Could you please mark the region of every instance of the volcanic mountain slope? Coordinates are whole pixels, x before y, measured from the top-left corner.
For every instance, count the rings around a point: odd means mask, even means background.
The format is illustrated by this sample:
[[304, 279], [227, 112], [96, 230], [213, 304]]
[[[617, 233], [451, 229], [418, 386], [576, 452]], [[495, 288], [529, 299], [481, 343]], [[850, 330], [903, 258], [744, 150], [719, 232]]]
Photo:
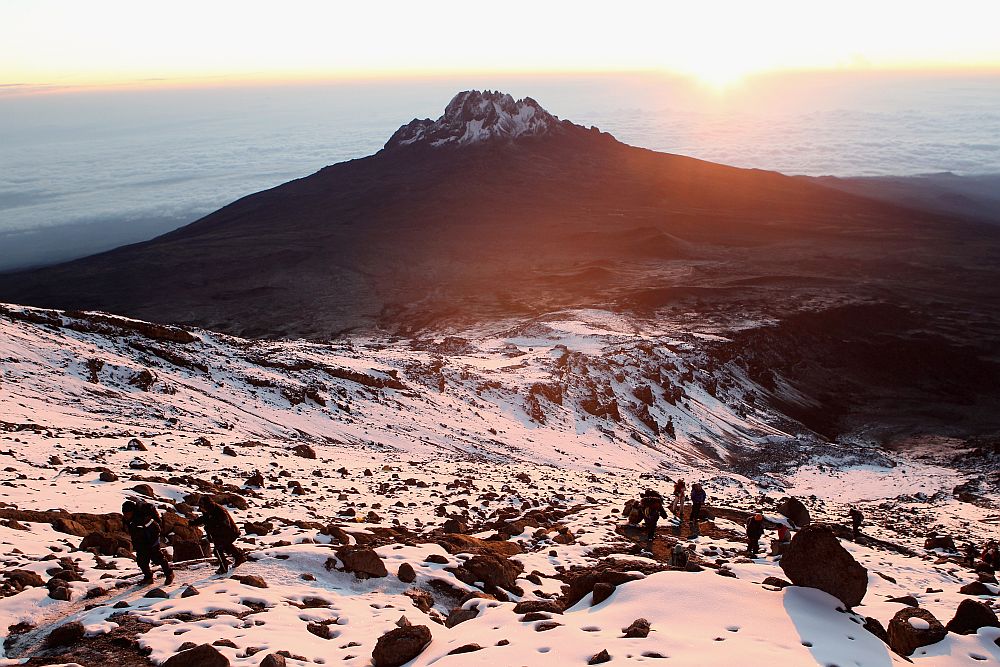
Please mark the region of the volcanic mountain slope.
[[[926, 542], [929, 532], [979, 542], [996, 531], [997, 448], [903, 452], [826, 441], [753, 398], [768, 392], [712, 352], [719, 338], [676, 327], [661, 330], [608, 311], [571, 311], [467, 332], [465, 338], [360, 338], [332, 343], [256, 341], [93, 313], [48, 311], [8, 305], [0, 313], [0, 564], [0, 661], [31, 665], [205, 665], [436, 665], [572, 665], [618, 663], [769, 667], [834, 664], [879, 667], [908, 664], [873, 633], [915, 605], [950, 627], [946, 634], [907, 632], [928, 644], [912, 649], [912, 662], [927, 667], [991, 664], [1000, 659], [1000, 627], [990, 627], [999, 589], [987, 574], [981, 582], [946, 539]], [[786, 495], [801, 498], [814, 521], [830, 522], [846, 554], [865, 567], [863, 603], [850, 610], [833, 594], [804, 585], [785, 586], [786, 572], [774, 557], [745, 558], [741, 523], [760, 507], [771, 529], [790, 520], [777, 509]], [[621, 519], [621, 507], [647, 486], [666, 492], [679, 477], [705, 484], [712, 516], [697, 535], [667, 519], [647, 551]], [[117, 510], [126, 497], [152, 502], [166, 518], [178, 579], [173, 585], [141, 586]], [[189, 522], [203, 493], [226, 503], [243, 532], [239, 542], [252, 559], [229, 574], [216, 574]], [[843, 525], [849, 503], [866, 512], [865, 537], [851, 542]], [[680, 543], [690, 556], [691, 568], [669, 567], [671, 548]], [[380, 638], [415, 632], [413, 646]]]
[[[897, 293], [900, 298], [927, 299], [927, 288], [961, 267], [985, 267], [997, 253], [999, 232], [880, 203], [775, 173], [734, 168], [627, 146], [600, 132], [557, 119], [529, 98], [518, 102], [501, 93], [460, 92], [437, 121], [414, 121], [402, 127], [376, 155], [330, 166], [312, 175], [242, 199], [190, 225], [154, 240], [56, 267], [0, 278], [0, 299], [47, 307], [100, 309], [146, 319], [192, 324], [246, 336], [329, 338], [344, 330], [379, 325], [402, 331], [583, 306], [654, 309], [673, 304], [715, 304], [730, 319], [761, 311], [771, 318], [810, 304]], [[992, 274], [976, 278], [965, 292], [997, 294]], [[778, 299], [772, 290], [775, 278], [782, 282]]]

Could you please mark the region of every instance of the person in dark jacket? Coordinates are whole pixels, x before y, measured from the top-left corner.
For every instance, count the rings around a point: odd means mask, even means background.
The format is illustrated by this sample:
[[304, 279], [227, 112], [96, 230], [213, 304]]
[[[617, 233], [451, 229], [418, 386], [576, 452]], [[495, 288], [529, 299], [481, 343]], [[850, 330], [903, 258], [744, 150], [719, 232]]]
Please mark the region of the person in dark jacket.
[[243, 551], [235, 546], [234, 542], [239, 537], [240, 532], [229, 512], [223, 507], [208, 496], [202, 496], [199, 501], [199, 507], [203, 514], [191, 521], [190, 525], [194, 526], [203, 525], [219, 563], [218, 574], [226, 573], [229, 569], [229, 564], [226, 558], [226, 554], [232, 555], [234, 559], [234, 569], [246, 561], [246, 557]]
[[851, 519], [852, 525], [853, 538], [856, 542], [861, 535], [861, 526], [864, 518], [862, 513], [857, 507], [851, 507], [849, 514], [849, 518]]
[[702, 508], [707, 499], [707, 495], [700, 483], [694, 483], [691, 488], [690, 496], [692, 504], [691, 513], [689, 519], [691, 534], [697, 536], [699, 533], [699, 523], [701, 516]]
[[746, 532], [748, 544], [748, 555], [755, 556], [759, 553], [760, 548], [759, 544], [760, 540], [764, 533], [764, 518], [762, 514], [758, 512], [749, 519], [746, 524]]
[[660, 518], [667, 518], [667, 514], [664, 510], [662, 496], [656, 491], [649, 489], [644, 492], [640, 502], [647, 533], [646, 541], [650, 543], [654, 540], [657, 523]]
[[123, 523], [130, 536], [137, 564], [144, 575], [141, 584], [149, 584], [154, 581], [150, 562], [160, 566], [165, 577], [164, 582], [167, 586], [173, 583], [174, 577], [171, 567], [160, 545], [161, 526], [159, 516], [155, 508], [147, 502], [127, 500], [122, 504]]

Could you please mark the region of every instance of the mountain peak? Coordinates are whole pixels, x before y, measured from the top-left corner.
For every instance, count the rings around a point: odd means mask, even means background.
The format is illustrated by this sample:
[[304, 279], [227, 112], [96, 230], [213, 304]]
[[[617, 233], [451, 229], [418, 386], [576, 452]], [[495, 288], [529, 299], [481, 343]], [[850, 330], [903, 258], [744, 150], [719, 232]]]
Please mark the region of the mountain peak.
[[509, 94], [498, 91], [485, 91], [471, 90], [458, 93], [448, 104], [443, 115], [435, 121], [428, 119], [416, 119], [398, 129], [384, 146], [388, 149], [413, 144], [425, 144], [436, 147], [447, 145], [465, 145], [500, 139], [508, 140], [523, 136], [539, 136], [562, 131], [564, 121], [549, 113], [529, 96], [517, 101]]

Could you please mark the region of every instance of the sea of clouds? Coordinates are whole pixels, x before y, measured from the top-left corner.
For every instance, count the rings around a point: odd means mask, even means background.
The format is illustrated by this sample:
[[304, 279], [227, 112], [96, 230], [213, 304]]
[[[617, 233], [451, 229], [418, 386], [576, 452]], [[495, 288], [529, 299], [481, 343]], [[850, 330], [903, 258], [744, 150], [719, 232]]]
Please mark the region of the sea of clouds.
[[314, 172], [323, 166], [376, 152], [397, 127], [415, 117], [437, 117], [455, 91], [473, 87], [502, 88], [517, 96], [531, 95], [554, 114], [585, 125], [595, 125], [627, 143], [739, 166], [777, 170], [791, 174], [852, 176], [901, 175], [950, 171], [962, 174], [1000, 174], [1000, 76], [790, 79], [724, 93], [674, 81], [643, 77], [588, 77], [485, 81], [461, 80], [147, 90], [0, 95], [0, 271], [74, 258], [147, 239], [192, 221], [240, 197]]

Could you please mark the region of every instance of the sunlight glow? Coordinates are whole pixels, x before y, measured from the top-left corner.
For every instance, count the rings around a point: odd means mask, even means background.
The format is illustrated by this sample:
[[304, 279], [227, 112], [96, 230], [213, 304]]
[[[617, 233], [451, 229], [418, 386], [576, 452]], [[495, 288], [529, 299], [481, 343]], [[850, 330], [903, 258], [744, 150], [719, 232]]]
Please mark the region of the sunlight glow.
[[994, 29], [1000, 22], [1000, 3], [989, 0], [954, 0], [946, 6], [897, 0], [843, 0], [835, 4], [784, 0], [753, 3], [733, 0], [706, 2], [537, 3], [526, 8], [471, 5], [442, 12], [401, 0], [376, 0], [364, 3], [294, 0], [279, 4], [257, 0], [176, 1], [166, 5], [122, 0], [94, 0], [85, 3], [54, 0], [0, 0], [0, 90], [36, 86], [151, 85], [181, 81], [222, 82], [357, 78], [479, 72], [668, 72], [696, 78], [711, 88], [724, 89], [756, 73], [793, 70], [940, 69], [1000, 68], [1000, 44]]

